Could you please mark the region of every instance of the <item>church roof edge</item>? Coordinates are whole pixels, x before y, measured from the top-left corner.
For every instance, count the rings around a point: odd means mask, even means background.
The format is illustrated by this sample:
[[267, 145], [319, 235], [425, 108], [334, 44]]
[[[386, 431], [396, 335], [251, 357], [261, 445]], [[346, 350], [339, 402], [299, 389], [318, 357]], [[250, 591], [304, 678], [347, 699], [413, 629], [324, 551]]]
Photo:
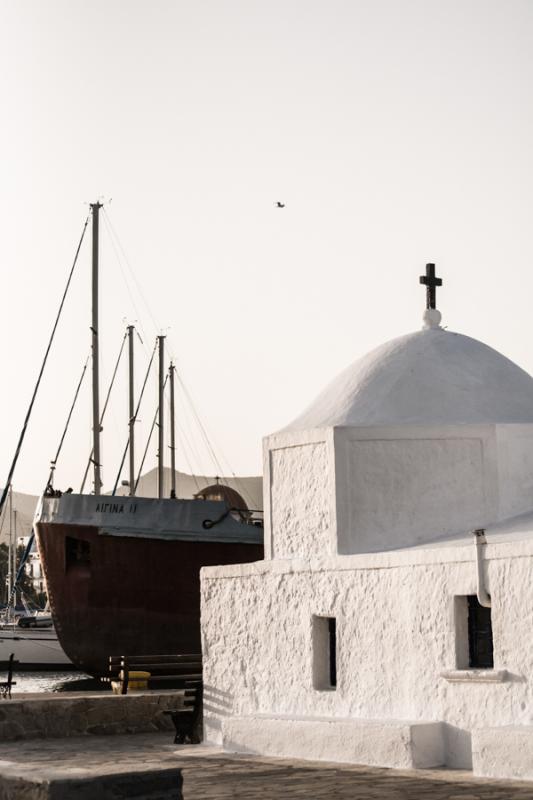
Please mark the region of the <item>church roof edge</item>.
[[505, 423], [533, 423], [533, 378], [516, 364], [494, 349], [473, 338], [435, 326], [431, 326], [386, 342], [353, 363], [333, 380], [301, 415], [278, 433], [344, 426], [492, 424]]

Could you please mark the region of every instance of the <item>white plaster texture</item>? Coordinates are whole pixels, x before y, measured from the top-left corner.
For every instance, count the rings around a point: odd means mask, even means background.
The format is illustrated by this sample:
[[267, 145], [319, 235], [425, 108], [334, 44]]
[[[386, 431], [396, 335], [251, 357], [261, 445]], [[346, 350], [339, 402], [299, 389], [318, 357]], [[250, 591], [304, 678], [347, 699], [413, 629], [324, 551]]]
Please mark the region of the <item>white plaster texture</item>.
[[352, 554], [415, 546], [507, 520], [530, 509], [533, 496], [533, 425], [497, 424], [466, 425], [346, 427], [271, 435], [265, 439], [265, 558], [311, 557], [320, 554]]
[[533, 425], [497, 425], [496, 429], [497, 459], [499, 495], [499, 520], [529, 511], [532, 507], [533, 489]]
[[321, 552], [346, 554], [408, 547], [504, 520], [531, 509], [533, 494], [533, 378], [508, 359], [482, 343], [462, 335], [434, 327], [389, 341], [352, 365], [337, 378], [296, 421], [283, 430], [264, 439], [265, 534], [265, 558], [308, 557]]
[[328, 537], [330, 524], [329, 515], [329, 499], [328, 456], [325, 442], [310, 443], [272, 450], [270, 454], [271, 498], [271, 534], [276, 557], [281, 558], [292, 557], [306, 553], [316, 555], [328, 551], [329, 543]]
[[393, 766], [400, 769], [429, 768], [444, 765], [444, 745], [443, 726], [437, 723], [431, 724], [375, 720], [331, 719], [296, 719], [278, 715], [270, 717], [264, 716], [234, 717], [224, 721], [222, 745], [226, 751], [253, 753], [264, 755], [307, 759], [311, 751], [315, 760], [333, 760], [340, 762], [378, 766]]
[[372, 439], [356, 438], [358, 429], [341, 429], [336, 431], [335, 446], [340, 463], [337, 469], [338, 480], [336, 490], [338, 528], [338, 552], [343, 553], [376, 551], [420, 543], [444, 535], [483, 525], [493, 519], [493, 510], [486, 507], [485, 484], [491, 477], [485, 476], [482, 438], [441, 430], [413, 431], [413, 438], [407, 438], [405, 431], [374, 430]]
[[310, 406], [283, 431], [291, 431], [338, 426], [419, 425], [442, 425], [492, 423], [533, 423], [533, 378], [506, 357], [481, 342], [466, 336], [437, 328], [431, 328], [403, 336], [385, 343], [351, 365], [327, 386]]
[[[508, 359], [480, 342], [433, 326], [385, 344], [343, 372], [292, 425], [264, 440], [265, 562], [202, 569], [202, 635], [205, 691], [204, 722], [207, 741], [260, 753], [394, 766], [435, 766], [436, 761], [457, 768], [472, 768], [472, 732], [513, 728], [519, 754], [533, 727], [533, 652], [530, 645], [533, 610], [533, 379]], [[470, 670], [466, 596], [477, 593], [476, 549], [469, 529], [486, 527], [485, 584], [492, 600], [494, 670]], [[492, 777], [530, 777], [530, 756], [516, 756], [515, 766], [505, 767], [506, 744], [498, 756], [496, 733], [492, 740], [476, 738], [474, 768]], [[325, 626], [315, 622], [317, 617], [335, 617], [337, 687], [331, 688], [327, 664], [323, 663]]]
[[508, 726], [504, 727], [475, 730], [472, 735], [472, 745], [474, 769], [475, 774], [483, 777], [504, 779], [533, 780], [533, 727], [519, 726]]
[[[450, 682], [441, 673], [458, 668], [455, 626], [455, 597], [476, 593], [475, 545], [331, 558], [326, 563], [284, 560], [202, 570], [202, 626], [206, 703], [204, 720], [207, 740], [221, 744], [224, 739], [224, 726], [234, 717], [245, 718], [286, 716], [295, 719], [332, 719], [437, 722], [445, 723], [445, 764], [468, 769], [472, 764], [470, 737], [473, 729], [506, 725], [533, 725], [533, 653], [530, 646], [533, 597], [530, 575], [533, 564], [533, 532], [528, 540], [487, 545], [487, 586], [493, 600], [494, 670], [506, 670], [507, 680]], [[319, 691], [313, 688], [313, 667], [312, 615], [334, 616], [337, 620], [337, 690]], [[322, 751], [310, 747], [307, 758], [320, 758]]]

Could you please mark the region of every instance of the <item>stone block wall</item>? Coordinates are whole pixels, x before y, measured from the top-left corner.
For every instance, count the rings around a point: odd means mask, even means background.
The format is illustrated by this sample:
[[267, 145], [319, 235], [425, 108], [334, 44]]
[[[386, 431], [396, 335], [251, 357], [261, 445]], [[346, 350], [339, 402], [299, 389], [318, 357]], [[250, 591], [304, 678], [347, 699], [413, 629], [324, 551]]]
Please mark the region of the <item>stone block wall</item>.
[[146, 693], [121, 696], [107, 694], [67, 697], [24, 698], [20, 696], [0, 704], [0, 742], [20, 739], [55, 738], [90, 735], [105, 735], [139, 733], [146, 733], [163, 730], [173, 731], [173, 725], [169, 716], [164, 714], [164, 710], [174, 710], [182, 706], [183, 699], [182, 692]]

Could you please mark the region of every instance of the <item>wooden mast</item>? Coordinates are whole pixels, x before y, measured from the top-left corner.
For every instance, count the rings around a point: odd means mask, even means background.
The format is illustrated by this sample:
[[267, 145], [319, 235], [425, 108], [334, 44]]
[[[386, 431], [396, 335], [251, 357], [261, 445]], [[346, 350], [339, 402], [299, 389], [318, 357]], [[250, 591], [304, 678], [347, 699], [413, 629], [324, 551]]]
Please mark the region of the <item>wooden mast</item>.
[[157, 336], [158, 340], [159, 358], [159, 396], [158, 419], [158, 498], [164, 498], [164, 380], [165, 376], [164, 361], [164, 344], [165, 336]]
[[99, 390], [99, 346], [98, 337], [99, 329], [98, 306], [99, 236], [99, 211], [102, 206], [101, 202], [91, 203], [92, 217], [92, 323], [91, 327], [92, 335], [92, 384], [93, 406], [93, 456], [94, 476], [93, 487], [95, 496], [100, 494], [102, 485], [101, 478], [100, 447], [100, 434], [101, 430], [100, 421]]
[[128, 325], [128, 332], [129, 358], [129, 492], [130, 496], [135, 495], [135, 462], [134, 439], [135, 412], [134, 393], [134, 331], [135, 329], [133, 325]]
[[176, 476], [175, 471], [176, 467], [175, 462], [175, 410], [174, 379], [175, 367], [172, 362], [169, 369], [170, 385], [170, 433], [171, 467], [171, 498], [176, 498]]

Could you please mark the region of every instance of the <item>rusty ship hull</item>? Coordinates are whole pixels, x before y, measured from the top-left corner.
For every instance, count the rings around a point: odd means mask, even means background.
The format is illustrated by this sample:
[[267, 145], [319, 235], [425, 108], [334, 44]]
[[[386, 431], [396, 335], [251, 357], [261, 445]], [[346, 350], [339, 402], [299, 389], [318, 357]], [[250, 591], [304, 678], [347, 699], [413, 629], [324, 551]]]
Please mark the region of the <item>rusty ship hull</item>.
[[110, 655], [129, 655], [201, 652], [200, 631], [200, 568], [204, 566], [255, 561], [263, 558], [263, 533], [261, 528], [232, 516], [224, 503], [199, 500], [157, 500], [146, 498], [115, 498], [80, 495], [43, 498], [34, 524], [47, 584], [50, 604], [59, 641], [65, 652], [77, 667], [93, 675], [106, 675]]

